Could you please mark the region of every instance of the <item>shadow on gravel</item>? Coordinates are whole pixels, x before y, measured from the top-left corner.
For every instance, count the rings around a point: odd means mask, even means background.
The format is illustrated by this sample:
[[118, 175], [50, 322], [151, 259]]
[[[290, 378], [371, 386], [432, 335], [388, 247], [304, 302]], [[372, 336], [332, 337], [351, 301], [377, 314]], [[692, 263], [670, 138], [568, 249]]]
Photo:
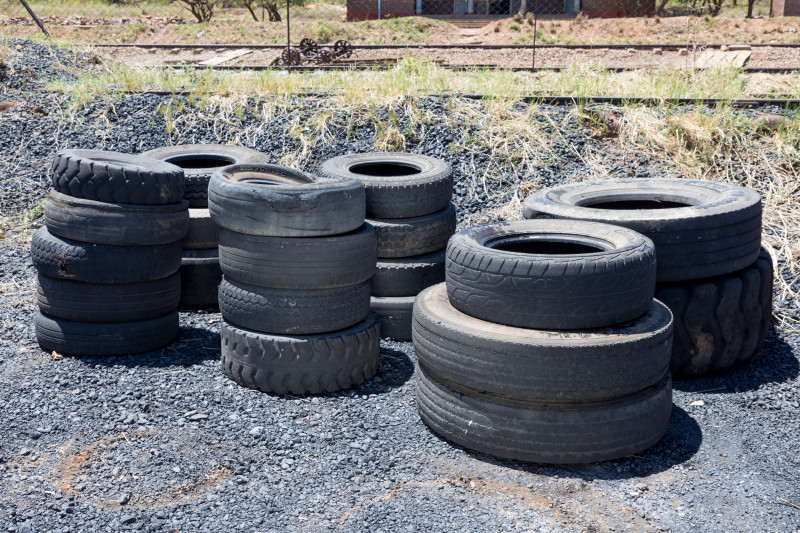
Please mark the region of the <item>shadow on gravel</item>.
[[100, 366], [148, 367], [155, 368], [164, 367], [189, 366], [209, 360], [220, 359], [220, 337], [218, 332], [207, 329], [181, 326], [178, 338], [169, 345], [159, 350], [126, 356], [102, 357], [93, 357], [85, 356], [79, 357], [83, 362]]
[[772, 330], [768, 336], [761, 348], [754, 358], [743, 364], [717, 374], [687, 379], [674, 380], [673, 385], [676, 390], [693, 393], [734, 393], [755, 390], [765, 384], [791, 382], [800, 375], [800, 361], [790, 345]]
[[380, 352], [380, 358], [379, 369], [376, 377], [361, 386], [359, 393], [366, 393], [381, 394], [389, 392], [403, 385], [413, 376], [414, 370], [414, 364], [407, 354], [401, 351], [382, 346]]
[[532, 474], [579, 479], [587, 482], [595, 479], [615, 480], [645, 477], [667, 471], [674, 466], [688, 461], [696, 454], [702, 442], [702, 432], [698, 424], [686, 411], [674, 405], [668, 430], [664, 437], [652, 447], [638, 454], [617, 460], [583, 465], [548, 465], [501, 460], [487, 455], [465, 450], [467, 454], [478, 460]]

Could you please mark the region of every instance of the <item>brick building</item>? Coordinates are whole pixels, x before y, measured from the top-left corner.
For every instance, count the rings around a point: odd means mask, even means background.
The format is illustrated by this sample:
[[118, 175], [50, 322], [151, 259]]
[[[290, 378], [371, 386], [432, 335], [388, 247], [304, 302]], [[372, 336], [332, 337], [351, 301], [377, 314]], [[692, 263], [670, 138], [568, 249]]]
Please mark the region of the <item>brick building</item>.
[[775, 17], [792, 16], [800, 16], [800, 0], [772, 0], [771, 11], [771, 16]]
[[[521, 11], [532, 12], [535, 4], [537, 12], [542, 15], [565, 15], [576, 14], [581, 11], [587, 16], [602, 17], [651, 16], [655, 10], [655, 0], [347, 0], [347, 20], [364, 20], [418, 15], [423, 16], [431, 16], [471, 18], [510, 16]], [[789, 3], [800, 3], [800, 0], [774, 0]]]

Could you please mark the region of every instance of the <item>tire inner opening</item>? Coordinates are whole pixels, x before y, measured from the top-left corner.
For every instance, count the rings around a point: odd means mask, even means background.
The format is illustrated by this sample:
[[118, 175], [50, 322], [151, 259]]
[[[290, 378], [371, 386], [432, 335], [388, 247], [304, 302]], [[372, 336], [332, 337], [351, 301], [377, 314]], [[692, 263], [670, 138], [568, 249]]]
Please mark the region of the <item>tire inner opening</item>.
[[598, 198], [595, 202], [591, 201], [579, 203], [580, 207], [590, 207], [593, 209], [608, 209], [616, 211], [634, 211], [644, 209], [673, 209], [681, 207], [690, 207], [695, 204], [690, 204], [682, 202], [677, 202], [669, 200], [660, 200], [656, 199], [648, 200], [606, 200]]
[[384, 177], [396, 177], [413, 175], [421, 173], [421, 169], [407, 163], [391, 162], [376, 162], [374, 163], [364, 163], [351, 166], [348, 170], [352, 173], [362, 175]]
[[167, 159], [166, 162], [173, 164], [183, 169], [195, 169], [216, 168], [233, 164], [235, 162], [231, 159], [226, 157], [207, 154], [202, 155], [192, 156], [179, 156]]
[[542, 255], [575, 255], [597, 253], [607, 249], [598, 244], [571, 241], [567, 235], [562, 238], [551, 235], [544, 235], [522, 234], [517, 235], [501, 237], [487, 241], [484, 245], [490, 248], [503, 251], [516, 253]]

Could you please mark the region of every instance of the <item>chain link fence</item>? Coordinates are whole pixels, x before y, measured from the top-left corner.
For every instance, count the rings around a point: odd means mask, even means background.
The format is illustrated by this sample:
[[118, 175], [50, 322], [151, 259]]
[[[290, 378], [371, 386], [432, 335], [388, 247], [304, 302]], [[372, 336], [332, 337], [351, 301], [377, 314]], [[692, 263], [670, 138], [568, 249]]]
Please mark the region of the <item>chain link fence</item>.
[[[332, 46], [339, 40], [358, 45], [403, 45], [467, 43], [476, 35], [475, 41], [485, 44], [530, 45], [536, 37], [536, 43], [658, 43], [670, 38], [675, 42], [688, 42], [689, 37], [673, 37], [680, 29], [658, 33], [645, 27], [642, 17], [696, 15], [710, 27], [720, 18], [731, 17], [744, 18], [747, 13], [757, 17], [769, 17], [773, 1], [800, 4], [798, 0], [312, 0], [26, 0], [31, 9], [55, 38], [61, 41], [81, 43], [236, 44], [286, 44], [287, 1], [290, 2], [291, 42], [298, 45], [303, 38]], [[25, 37], [40, 32], [20, 0], [0, 0], [0, 38]], [[577, 26], [582, 20], [598, 20], [603, 17], [632, 17], [630, 22], [615, 21], [608, 31], [595, 28], [594, 35]], [[643, 27], [637, 35], [628, 30], [638, 24]], [[540, 20], [539, 30], [534, 30], [534, 17]], [[549, 19], [546, 29], [540, 22]], [[477, 30], [472, 34], [463, 30]]]

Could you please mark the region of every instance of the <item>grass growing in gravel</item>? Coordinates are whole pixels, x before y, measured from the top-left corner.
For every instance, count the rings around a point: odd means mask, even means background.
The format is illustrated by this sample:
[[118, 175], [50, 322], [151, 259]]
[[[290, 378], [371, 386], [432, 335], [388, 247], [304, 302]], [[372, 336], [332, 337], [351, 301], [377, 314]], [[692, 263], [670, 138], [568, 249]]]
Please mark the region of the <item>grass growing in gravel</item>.
[[201, 97], [211, 93], [293, 95], [311, 92], [337, 93], [346, 99], [352, 97], [378, 99], [386, 97], [417, 96], [433, 93], [464, 94], [510, 97], [541, 95], [643, 97], [666, 99], [683, 98], [740, 98], [774, 93], [800, 98], [800, 73], [756, 77], [731, 68], [692, 70], [666, 68], [655, 71], [637, 71], [618, 73], [582, 66], [574, 66], [560, 72], [547, 71], [534, 73], [477, 69], [455, 72], [440, 68], [434, 63], [405, 58], [395, 68], [385, 71], [290, 72], [275, 70], [239, 72], [192, 69], [184, 70], [138, 67], [115, 64], [84, 74], [75, 82], [57, 81], [50, 85], [51, 90], [69, 93], [77, 104], [103, 95], [113, 97], [120, 92], [160, 91], [175, 92], [187, 91]]

